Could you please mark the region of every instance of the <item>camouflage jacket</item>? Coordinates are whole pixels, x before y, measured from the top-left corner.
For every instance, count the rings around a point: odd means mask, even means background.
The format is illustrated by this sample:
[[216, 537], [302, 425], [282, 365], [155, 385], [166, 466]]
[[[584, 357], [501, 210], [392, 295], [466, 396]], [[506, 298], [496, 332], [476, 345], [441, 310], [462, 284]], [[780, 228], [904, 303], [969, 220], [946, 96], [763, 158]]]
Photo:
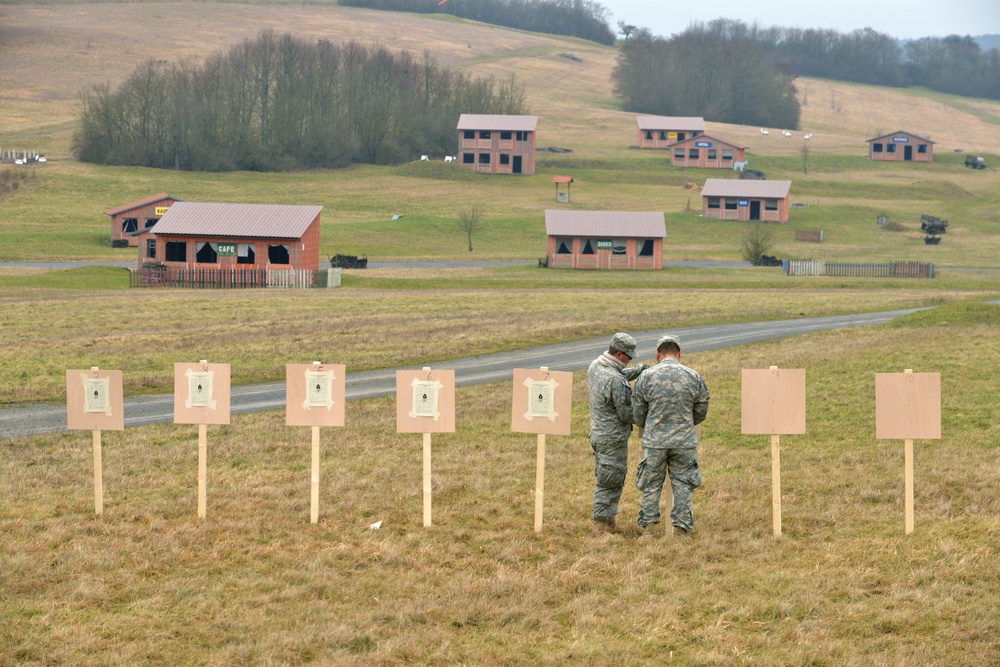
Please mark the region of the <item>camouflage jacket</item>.
[[590, 440], [596, 444], [605, 444], [618, 443], [628, 439], [632, 430], [632, 393], [629, 383], [630, 379], [638, 376], [646, 367], [627, 368], [621, 371], [615, 368], [602, 364], [599, 357], [589, 365], [587, 376], [589, 393], [590, 421]]
[[633, 420], [636, 425], [644, 429], [642, 446], [655, 449], [694, 448], [698, 443], [694, 427], [706, 418], [709, 406], [710, 394], [706, 384], [697, 372], [668, 357], [643, 373], [637, 380], [633, 396]]

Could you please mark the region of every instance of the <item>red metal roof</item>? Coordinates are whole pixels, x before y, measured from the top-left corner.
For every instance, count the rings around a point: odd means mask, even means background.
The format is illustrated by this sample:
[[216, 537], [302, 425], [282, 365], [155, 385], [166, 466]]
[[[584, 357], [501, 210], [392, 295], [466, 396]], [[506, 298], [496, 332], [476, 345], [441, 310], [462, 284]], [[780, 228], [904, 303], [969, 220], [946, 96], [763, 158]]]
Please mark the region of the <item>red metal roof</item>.
[[461, 114], [457, 128], [459, 130], [520, 131], [535, 131], [538, 117], [531, 115], [499, 115], [477, 114]]
[[665, 224], [664, 213], [659, 212], [578, 211], [545, 210], [546, 232], [547, 236], [565, 236], [582, 237], [593, 236], [623, 238], [665, 238]]
[[105, 214], [113, 216], [119, 213], [144, 206], [159, 201], [166, 199], [171, 199], [175, 201], [183, 201], [164, 193], [160, 193], [160, 194], [134, 202], [110, 209], [104, 211]]
[[152, 229], [153, 233], [159, 235], [185, 235], [272, 238], [300, 238], [322, 210], [321, 206], [179, 202], [174, 204]]
[[637, 125], [640, 130], [661, 130], [706, 131], [703, 117], [674, 117], [652, 116], [636, 116]]
[[930, 143], [937, 143], [929, 139], [903, 130], [900, 130], [875, 137], [866, 141], [869, 143], [892, 136], [899, 135], [904, 135], [918, 139]]
[[708, 178], [701, 192], [702, 196], [749, 197], [783, 199], [789, 195], [791, 180], [745, 180]]

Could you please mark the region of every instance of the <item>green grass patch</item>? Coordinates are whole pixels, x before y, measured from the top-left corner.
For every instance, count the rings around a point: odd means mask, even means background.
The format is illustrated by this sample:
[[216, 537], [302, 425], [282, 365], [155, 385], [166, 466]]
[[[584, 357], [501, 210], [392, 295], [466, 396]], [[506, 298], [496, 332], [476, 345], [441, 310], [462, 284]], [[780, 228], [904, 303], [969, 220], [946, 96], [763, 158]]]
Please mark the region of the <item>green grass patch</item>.
[[0, 275], [0, 288], [20, 288], [65, 289], [92, 290], [119, 290], [129, 288], [129, 273], [127, 269], [107, 266], [87, 266], [73, 269], [55, 269], [50, 271], [36, 272], [32, 270], [28, 275]]

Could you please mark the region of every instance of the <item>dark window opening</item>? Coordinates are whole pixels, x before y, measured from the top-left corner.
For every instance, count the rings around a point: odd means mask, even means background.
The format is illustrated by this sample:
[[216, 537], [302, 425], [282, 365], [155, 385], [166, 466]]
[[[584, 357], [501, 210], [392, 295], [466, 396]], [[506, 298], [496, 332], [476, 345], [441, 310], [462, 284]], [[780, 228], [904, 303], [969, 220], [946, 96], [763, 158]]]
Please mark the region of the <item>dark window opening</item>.
[[572, 254], [571, 245], [572, 241], [568, 239], [559, 239], [557, 242], [557, 254]]
[[147, 250], [146, 254], [147, 258], [155, 259], [156, 255], [156, 243], [155, 239], [147, 239]]
[[463, 153], [462, 158], [464, 164], [475, 164], [475, 153]]
[[778, 211], [778, 199], [765, 199], [765, 210], [770, 211]]
[[479, 164], [490, 164], [491, 160], [491, 157], [489, 153], [479, 153], [478, 160]]
[[211, 264], [218, 263], [218, 256], [216, 248], [217, 244], [215, 243], [203, 242], [197, 242], [196, 263], [204, 263]]
[[500, 139], [503, 140], [511, 140], [512, 138], [512, 131], [501, 131], [500, 134]]
[[686, 134], [682, 132], [678, 132], [677, 135], [677, 141], [682, 141], [686, 138]]
[[582, 250], [581, 251], [581, 255], [594, 255], [595, 253], [593, 245], [591, 239], [587, 239]]
[[646, 239], [642, 240], [640, 250], [638, 254], [640, 256], [653, 256], [654, 243], [652, 239]]
[[252, 244], [238, 244], [237, 249], [237, 264], [249, 264], [251, 265], [256, 263], [255, 256], [255, 246]]
[[717, 158], [717, 150], [715, 149], [708, 149], [707, 154], [708, 159], [711, 160], [716, 160]]
[[709, 197], [707, 206], [711, 209], [716, 209], [720, 208], [720, 197]]
[[675, 149], [675, 158], [678, 159], [684, 159], [685, 155], [685, 152], [683, 148], [679, 148]]
[[661, 130], [659, 133], [659, 139], [661, 140], [665, 140], [667, 139], [667, 135], [666, 131]]
[[187, 243], [184, 241], [167, 241], [165, 245], [165, 260], [169, 262], [187, 262], [186, 257]]
[[725, 160], [732, 160], [733, 158], [733, 152], [734, 151], [725, 149], [723, 150], [722, 159]]
[[138, 227], [138, 218], [123, 218], [122, 221], [122, 232], [126, 234], [137, 231]]
[[158, 222], [159, 218], [148, 218], [146, 219], [145, 220], [145, 228], [147, 229], [152, 227]]
[[694, 148], [688, 150], [688, 152], [689, 158], [694, 159], [699, 159], [700, 155], [700, 149]]
[[463, 138], [466, 139], [475, 139], [475, 131], [473, 130], [465, 130], [463, 133]]
[[479, 135], [480, 139], [491, 139], [491, 131], [480, 131]]
[[725, 210], [736, 210], [738, 201], [736, 198], [725, 198]]
[[612, 241], [612, 253], [615, 255], [625, 255], [627, 247], [625, 239], [616, 239]]
[[873, 152], [876, 153], [882, 153], [883, 151], [883, 144], [881, 143], [874, 143], [873, 146]]
[[526, 131], [517, 131], [516, 134], [516, 140], [519, 141], [526, 141], [528, 138], [528, 132]]
[[510, 155], [508, 154], [500, 154], [499, 157], [499, 163], [502, 165], [506, 165], [510, 163]]
[[896, 145], [894, 144], [886, 144], [886, 152], [889, 153], [895, 153], [896, 151]]
[[653, 132], [651, 131], [646, 131], [645, 136], [646, 139], [649, 140], [653, 140]]
[[289, 246], [285, 245], [268, 245], [268, 261], [270, 264], [281, 265], [286, 265], [290, 264]]
[[925, 144], [919, 144], [917, 150], [918, 153], [926, 154], [928, 151], [928, 146]]

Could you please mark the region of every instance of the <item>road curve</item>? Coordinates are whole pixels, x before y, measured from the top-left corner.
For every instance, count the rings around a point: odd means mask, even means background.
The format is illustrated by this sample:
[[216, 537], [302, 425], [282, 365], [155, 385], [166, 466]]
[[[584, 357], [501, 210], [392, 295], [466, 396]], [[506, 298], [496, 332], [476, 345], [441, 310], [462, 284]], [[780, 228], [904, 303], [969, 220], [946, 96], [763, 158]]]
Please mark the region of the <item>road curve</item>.
[[[546, 366], [552, 370], [573, 371], [584, 369], [607, 346], [612, 331], [603, 337], [542, 346], [522, 350], [469, 357], [426, 364], [438, 369], [454, 369], [458, 387], [512, 379], [513, 368], [535, 368]], [[685, 353], [704, 351], [832, 329], [879, 324], [922, 309], [912, 308], [896, 310], [848, 315], [674, 328], [668, 331], [680, 336]], [[0, 410], [0, 433], [4, 439], [67, 431], [66, 404], [39, 403], [15, 406]], [[285, 386], [283, 382], [234, 386], [231, 391], [231, 414], [283, 409], [285, 405]], [[173, 394], [157, 394], [124, 399], [125, 426], [173, 422]], [[395, 368], [348, 373], [346, 380], [346, 395], [348, 400], [395, 394]], [[639, 360], [655, 358], [655, 342], [665, 330], [634, 332]], [[418, 369], [422, 366], [409, 366], [398, 370]]]

